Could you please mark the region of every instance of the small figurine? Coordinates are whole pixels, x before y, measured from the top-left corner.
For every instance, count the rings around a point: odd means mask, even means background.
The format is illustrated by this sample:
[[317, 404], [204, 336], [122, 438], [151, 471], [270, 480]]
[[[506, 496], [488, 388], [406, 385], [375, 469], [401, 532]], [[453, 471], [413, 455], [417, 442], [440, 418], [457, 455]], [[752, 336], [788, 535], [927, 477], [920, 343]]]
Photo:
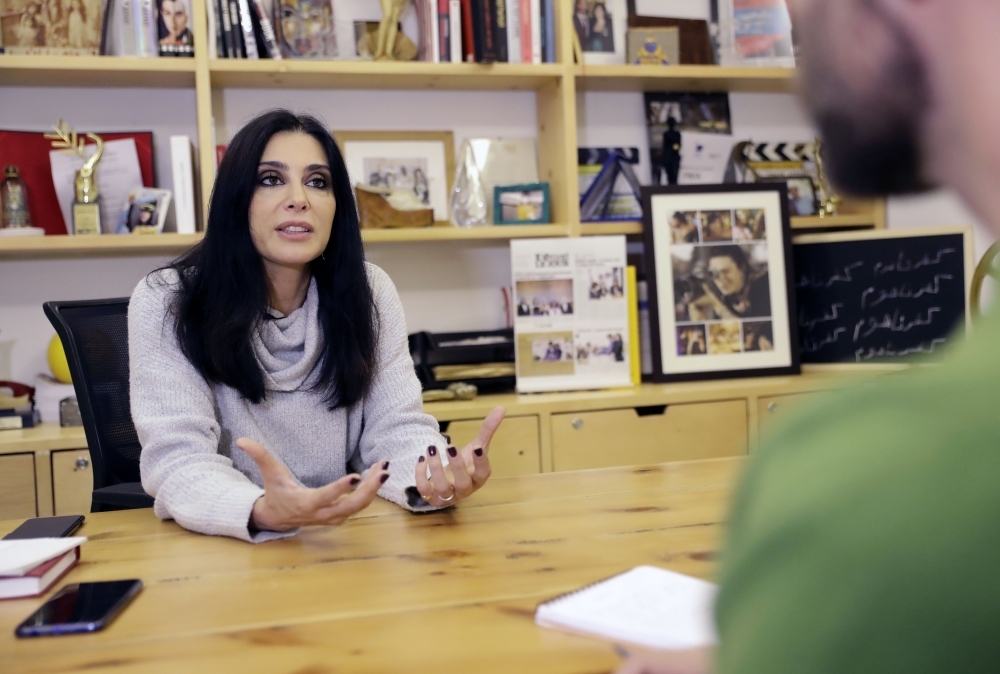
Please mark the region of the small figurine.
[[374, 60], [393, 60], [393, 52], [396, 42], [400, 17], [407, 4], [408, 0], [380, 0], [383, 16], [379, 26], [377, 42], [373, 55]]
[[5, 179], [0, 184], [0, 204], [2, 204], [2, 220], [0, 226], [5, 229], [24, 228], [31, 227], [31, 219], [28, 207], [27, 189], [20, 177], [18, 166], [10, 165], [4, 168]]
[[668, 129], [663, 135], [663, 146], [662, 155], [663, 169], [666, 175], [667, 185], [678, 185], [679, 172], [681, 161], [681, 156], [682, 138], [681, 134], [677, 129], [677, 122], [675, 118], [670, 117], [667, 122]]

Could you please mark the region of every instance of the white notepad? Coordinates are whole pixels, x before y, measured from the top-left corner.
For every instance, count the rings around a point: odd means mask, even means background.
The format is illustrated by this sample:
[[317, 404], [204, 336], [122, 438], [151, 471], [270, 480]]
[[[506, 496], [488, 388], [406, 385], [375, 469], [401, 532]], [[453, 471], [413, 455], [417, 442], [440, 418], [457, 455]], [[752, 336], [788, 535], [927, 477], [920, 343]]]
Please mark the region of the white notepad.
[[541, 604], [536, 611], [536, 623], [542, 626], [560, 628], [654, 648], [678, 650], [709, 646], [717, 643], [713, 612], [717, 586], [702, 580], [650, 566], [640, 566], [629, 571]]

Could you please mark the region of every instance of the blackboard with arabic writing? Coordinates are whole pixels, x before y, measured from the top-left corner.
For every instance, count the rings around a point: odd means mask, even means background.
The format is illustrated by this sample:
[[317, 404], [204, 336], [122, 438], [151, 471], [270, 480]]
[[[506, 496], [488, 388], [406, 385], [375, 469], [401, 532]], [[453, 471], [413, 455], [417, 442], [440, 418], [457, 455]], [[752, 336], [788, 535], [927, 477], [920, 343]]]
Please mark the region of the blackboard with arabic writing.
[[965, 241], [961, 233], [949, 234], [794, 243], [793, 254], [802, 363], [818, 364], [904, 361], [939, 353], [946, 343], [963, 336], [966, 301]]

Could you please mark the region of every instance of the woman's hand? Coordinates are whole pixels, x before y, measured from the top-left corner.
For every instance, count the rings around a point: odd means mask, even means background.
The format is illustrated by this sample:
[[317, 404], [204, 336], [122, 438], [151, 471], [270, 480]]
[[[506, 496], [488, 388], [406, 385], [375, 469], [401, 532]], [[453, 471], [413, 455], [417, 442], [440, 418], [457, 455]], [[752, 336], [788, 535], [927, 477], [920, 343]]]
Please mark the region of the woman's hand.
[[[416, 486], [423, 499], [431, 505], [441, 507], [451, 505], [469, 496], [485, 484], [491, 473], [488, 456], [490, 442], [506, 413], [504, 407], [497, 407], [486, 417], [476, 438], [459, 451], [454, 447], [447, 448], [449, 462], [447, 468], [443, 465], [440, 455], [441, 448], [430, 446], [427, 451], [427, 457], [421, 456], [416, 467]], [[427, 475], [428, 466], [430, 470], [430, 480]]]
[[250, 456], [258, 466], [263, 478], [265, 494], [255, 502], [249, 523], [260, 530], [285, 531], [308, 525], [340, 525], [350, 516], [362, 510], [372, 502], [379, 488], [388, 478], [389, 461], [369, 469], [364, 481], [358, 474], [350, 474], [332, 483], [319, 488], [307, 488], [299, 485], [287, 468], [276, 459], [260, 444], [248, 438], [240, 438], [235, 444]]

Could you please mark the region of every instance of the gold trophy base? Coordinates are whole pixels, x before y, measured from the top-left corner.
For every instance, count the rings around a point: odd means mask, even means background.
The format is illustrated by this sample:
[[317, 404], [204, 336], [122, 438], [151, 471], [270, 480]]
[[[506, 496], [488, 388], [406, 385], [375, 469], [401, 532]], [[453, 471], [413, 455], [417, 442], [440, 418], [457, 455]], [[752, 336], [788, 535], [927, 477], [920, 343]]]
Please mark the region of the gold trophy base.
[[100, 214], [99, 205], [96, 203], [74, 203], [72, 207], [73, 225], [73, 235], [97, 235], [101, 234]]

